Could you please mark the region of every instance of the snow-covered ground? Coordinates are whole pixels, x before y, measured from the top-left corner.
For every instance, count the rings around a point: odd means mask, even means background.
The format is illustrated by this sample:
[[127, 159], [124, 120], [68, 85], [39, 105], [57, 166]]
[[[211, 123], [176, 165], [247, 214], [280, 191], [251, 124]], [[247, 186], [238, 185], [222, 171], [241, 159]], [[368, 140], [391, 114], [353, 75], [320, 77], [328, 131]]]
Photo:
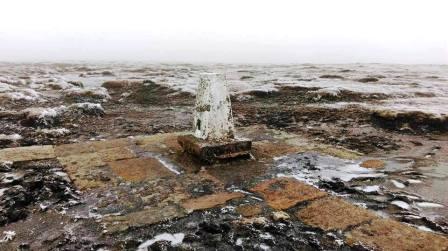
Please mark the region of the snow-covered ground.
[[[420, 111], [442, 115], [448, 114], [448, 65], [396, 65], [374, 64], [320, 65], [301, 64], [295, 65], [244, 65], [222, 64], [197, 65], [183, 64], [116, 63], [103, 63], [99, 64], [87, 63], [57, 64], [12, 64], [2, 63], [0, 67], [0, 98], [4, 97], [14, 100], [37, 101], [44, 102], [47, 95], [44, 91], [51, 89], [62, 95], [80, 94], [82, 92], [92, 92], [108, 99], [108, 93], [100, 87], [102, 83], [108, 80], [124, 79], [137, 81], [147, 79], [183, 92], [195, 93], [199, 74], [205, 72], [216, 72], [225, 73], [231, 93], [240, 94], [251, 91], [261, 91], [270, 92], [275, 91], [282, 86], [297, 86], [309, 88], [319, 88], [318, 92], [326, 92], [336, 95], [342, 90], [366, 94], [386, 94], [392, 99], [376, 104], [376, 108], [409, 111]], [[85, 88], [81, 88], [72, 84], [82, 82]]]

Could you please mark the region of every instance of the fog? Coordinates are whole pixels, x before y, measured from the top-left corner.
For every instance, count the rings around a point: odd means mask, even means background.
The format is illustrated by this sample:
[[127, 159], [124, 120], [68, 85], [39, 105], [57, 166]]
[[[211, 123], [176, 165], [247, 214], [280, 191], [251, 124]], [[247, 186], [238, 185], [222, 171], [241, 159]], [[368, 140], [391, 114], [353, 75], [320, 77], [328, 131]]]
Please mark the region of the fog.
[[56, 61], [79, 60], [116, 60], [162, 62], [190, 62], [194, 63], [209, 62], [238, 63], [351, 63], [360, 62], [428, 64], [448, 64], [447, 1], [426, 0], [422, 1], [387, 0], [364, 1], [355, 0], [279, 1], [247, 0], [243, 1], [229, 0], [224, 1], [190, 0], [141, 1], [87, 0], [68, 1], [48, 0], [2, 0], [0, 4], [0, 61]]

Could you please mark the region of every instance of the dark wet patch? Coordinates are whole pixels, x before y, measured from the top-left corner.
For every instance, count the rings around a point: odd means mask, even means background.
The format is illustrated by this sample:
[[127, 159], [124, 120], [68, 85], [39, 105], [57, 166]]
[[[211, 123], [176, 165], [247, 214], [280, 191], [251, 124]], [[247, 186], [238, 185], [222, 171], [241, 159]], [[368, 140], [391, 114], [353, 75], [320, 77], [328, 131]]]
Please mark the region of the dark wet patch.
[[43, 160], [41, 161], [31, 161], [14, 163], [10, 169], [0, 173], [0, 187], [3, 191], [0, 201], [0, 225], [2, 225], [24, 219], [30, 212], [30, 207], [35, 205], [39, 206], [41, 210], [46, 210], [49, 208], [56, 208], [60, 209], [71, 201], [76, 204], [77, 196], [68, 177], [62, 170], [62, 166], [55, 160]]
[[375, 82], [379, 81], [379, 79], [375, 77], [367, 77], [359, 79], [358, 78], [358, 82], [364, 83]]
[[330, 79], [344, 79], [344, 77], [339, 75], [326, 74], [324, 75], [319, 76], [319, 78]]
[[363, 153], [372, 153], [376, 151], [381, 150], [389, 151], [396, 150], [400, 148], [398, 144], [394, 140], [389, 137], [385, 136], [367, 135], [353, 135], [355, 136], [341, 137], [331, 137], [325, 138], [324, 142], [330, 144], [343, 146], [349, 149], [356, 150]]
[[132, 93], [127, 100], [136, 104], [147, 105], [159, 104], [159, 105], [163, 104], [164, 106], [169, 105], [193, 105], [194, 98], [191, 94], [183, 92], [178, 92], [168, 87], [151, 82], [149, 83], [145, 83], [133, 89]]
[[448, 132], [448, 120], [446, 116], [438, 116], [431, 114], [420, 112], [404, 112], [382, 111], [378, 111], [372, 113], [371, 117], [374, 124], [380, 127], [404, 133], [416, 134], [421, 133], [430, 133], [428, 132], [439, 133]]
[[[275, 222], [267, 218], [263, 218], [253, 223], [242, 223], [239, 214], [236, 213], [233, 208], [222, 208], [193, 213], [185, 217], [174, 222], [168, 222], [150, 227], [136, 229], [120, 235], [120, 239], [126, 241], [120, 241], [120, 246], [126, 249], [135, 249], [146, 240], [149, 240], [162, 233], [182, 233], [185, 235], [182, 244], [176, 249], [187, 250], [207, 250], [211, 249], [228, 250], [263, 250], [263, 247], [268, 247], [279, 250], [350, 250], [349, 247], [342, 243], [338, 244], [337, 239], [337, 234], [333, 236], [324, 234], [318, 230], [309, 227], [297, 221]], [[174, 248], [163, 241], [159, 241], [150, 246], [150, 250], [157, 250], [161, 247]]]

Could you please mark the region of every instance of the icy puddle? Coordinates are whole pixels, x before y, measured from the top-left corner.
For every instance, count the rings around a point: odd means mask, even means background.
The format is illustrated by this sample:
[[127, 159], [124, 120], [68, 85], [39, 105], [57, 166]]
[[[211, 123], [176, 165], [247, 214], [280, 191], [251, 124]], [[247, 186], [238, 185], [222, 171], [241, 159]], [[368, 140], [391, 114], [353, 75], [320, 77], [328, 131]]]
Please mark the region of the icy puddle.
[[291, 155], [283, 157], [277, 160], [278, 165], [277, 166], [282, 172], [289, 173], [286, 175], [291, 175], [300, 180], [315, 185], [321, 180], [332, 181], [339, 180], [347, 182], [357, 178], [378, 178], [385, 175], [362, 167], [357, 163], [353, 161], [345, 160], [329, 156], [314, 154], [298, 154], [296, 155]]
[[274, 171], [278, 177], [292, 177], [310, 184], [333, 192], [338, 195], [348, 198], [357, 204], [374, 210], [385, 217], [392, 217], [413, 225], [432, 231], [448, 232], [448, 209], [446, 205], [446, 186], [441, 185], [448, 177], [443, 168], [438, 171], [432, 169], [424, 170], [413, 169], [414, 160], [405, 158], [397, 158], [382, 160], [363, 159], [359, 160], [347, 160], [315, 153], [298, 153], [284, 156], [276, 159], [274, 165]]

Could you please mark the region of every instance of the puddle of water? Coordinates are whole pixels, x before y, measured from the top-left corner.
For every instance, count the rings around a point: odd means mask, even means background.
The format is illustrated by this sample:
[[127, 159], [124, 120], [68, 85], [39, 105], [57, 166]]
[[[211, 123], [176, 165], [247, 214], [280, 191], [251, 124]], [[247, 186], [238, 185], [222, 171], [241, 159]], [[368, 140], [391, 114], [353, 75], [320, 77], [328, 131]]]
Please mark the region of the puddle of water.
[[143, 155], [143, 156], [152, 158], [156, 159], [164, 166], [169, 170], [177, 175], [181, 174], [180, 168], [171, 161], [164, 157], [160, 154], [155, 153], [151, 152], [145, 152]]
[[281, 175], [285, 175], [292, 176], [299, 180], [315, 185], [321, 180], [334, 181], [339, 180], [347, 182], [359, 178], [379, 178], [384, 176], [384, 174], [371, 169], [364, 168], [360, 166], [358, 161], [345, 160], [330, 156], [321, 155], [312, 153], [304, 153], [302, 154], [298, 154], [290, 155], [277, 159], [276, 166], [279, 170]]

